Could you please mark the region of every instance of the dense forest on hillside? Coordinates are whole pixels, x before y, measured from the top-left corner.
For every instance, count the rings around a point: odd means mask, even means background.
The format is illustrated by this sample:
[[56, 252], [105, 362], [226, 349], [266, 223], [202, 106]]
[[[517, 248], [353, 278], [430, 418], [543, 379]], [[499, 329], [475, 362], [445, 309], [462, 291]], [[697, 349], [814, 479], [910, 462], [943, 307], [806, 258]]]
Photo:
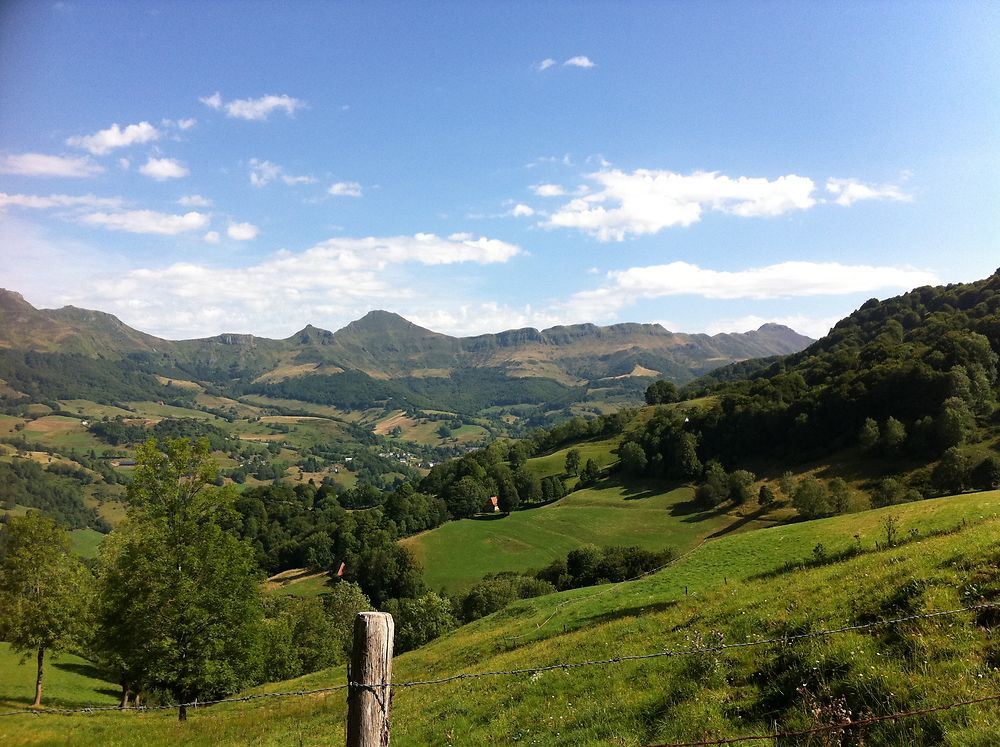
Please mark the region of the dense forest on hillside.
[[[692, 416], [690, 430], [699, 433], [699, 450], [702, 455], [733, 461], [763, 452], [800, 460], [857, 442], [866, 420], [874, 420], [882, 430], [890, 419], [902, 424], [895, 455], [909, 454], [917, 458], [934, 458], [966, 440], [977, 422], [991, 423], [996, 400], [998, 354], [1000, 350], [1000, 274], [971, 284], [920, 288], [887, 301], [870, 301], [834, 327], [830, 334], [800, 353], [777, 359], [763, 370], [751, 371], [745, 380], [702, 383], [690, 388], [688, 394], [714, 395], [718, 405]], [[726, 375], [720, 372], [709, 378], [717, 381]]]
[[67, 399], [86, 399], [101, 403], [171, 397], [182, 400], [191, 398], [191, 394], [176, 390], [168, 391], [149, 370], [131, 360], [113, 360], [77, 355], [0, 349], [0, 377], [12, 388], [33, 401]]

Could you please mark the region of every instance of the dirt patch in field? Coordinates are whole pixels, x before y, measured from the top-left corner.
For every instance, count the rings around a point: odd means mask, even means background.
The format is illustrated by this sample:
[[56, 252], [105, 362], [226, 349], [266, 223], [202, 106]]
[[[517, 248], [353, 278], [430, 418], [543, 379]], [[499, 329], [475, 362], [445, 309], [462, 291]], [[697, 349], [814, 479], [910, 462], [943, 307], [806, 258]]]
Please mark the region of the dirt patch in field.
[[39, 418], [29, 423], [25, 427], [26, 431], [42, 433], [56, 433], [82, 429], [81, 421], [74, 419], [66, 419], [59, 416]]

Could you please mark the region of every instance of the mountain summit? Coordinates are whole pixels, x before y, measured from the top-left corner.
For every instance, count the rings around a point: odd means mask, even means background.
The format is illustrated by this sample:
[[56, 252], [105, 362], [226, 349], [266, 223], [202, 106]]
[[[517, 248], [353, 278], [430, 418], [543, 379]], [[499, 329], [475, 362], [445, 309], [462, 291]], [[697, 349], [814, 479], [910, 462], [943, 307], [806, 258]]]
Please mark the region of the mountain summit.
[[604, 327], [591, 324], [557, 326], [540, 331], [528, 328], [462, 338], [431, 331], [387, 310], [374, 310], [334, 332], [311, 325], [280, 341], [244, 334], [221, 334], [209, 338], [175, 341], [158, 338], [131, 328], [112, 314], [69, 306], [54, 310], [36, 309], [15, 291], [0, 291], [0, 348], [69, 353], [112, 359], [139, 355], [164, 371], [176, 369], [219, 370], [228, 378], [240, 371], [273, 380], [309, 375], [319, 371], [357, 371], [381, 380], [405, 377], [442, 378], [467, 369], [488, 369], [500, 375], [520, 378], [547, 378], [571, 387], [606, 378], [666, 376], [680, 384], [719, 366], [746, 359], [795, 352], [806, 347], [812, 340], [778, 324], [765, 324], [758, 331], [714, 335], [674, 333], [657, 324], [622, 323]]

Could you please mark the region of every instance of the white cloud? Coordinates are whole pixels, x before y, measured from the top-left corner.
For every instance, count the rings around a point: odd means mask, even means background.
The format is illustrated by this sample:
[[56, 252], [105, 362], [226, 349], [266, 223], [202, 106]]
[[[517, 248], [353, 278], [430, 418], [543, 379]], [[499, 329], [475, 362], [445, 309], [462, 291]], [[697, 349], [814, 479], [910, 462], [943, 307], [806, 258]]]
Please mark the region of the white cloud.
[[554, 184], [537, 184], [529, 187], [529, 188], [536, 196], [545, 197], [552, 197], [563, 196], [567, 193], [562, 186]]
[[563, 63], [564, 66], [568, 66], [582, 68], [593, 68], [595, 65], [588, 57], [580, 55], [581, 56], [575, 56], [568, 59]]
[[247, 222], [241, 223], [230, 223], [227, 229], [227, 235], [232, 239], [239, 241], [243, 241], [252, 240], [257, 237], [259, 230], [257, 226]]
[[520, 204], [515, 205], [511, 212], [514, 217], [529, 217], [535, 215], [535, 210], [527, 205], [519, 203]]
[[[344, 323], [372, 308], [440, 308], [440, 295], [429, 289], [413, 290], [401, 270], [404, 264], [436, 265], [504, 262], [522, 251], [517, 247], [497, 240], [460, 234], [445, 238], [429, 234], [410, 236], [354, 238], [334, 238], [297, 253], [282, 250], [249, 267], [231, 267], [181, 262], [162, 267], [107, 269], [95, 273], [92, 261], [81, 275], [87, 281], [72, 283], [70, 293], [62, 294], [60, 301], [119, 314], [131, 325], [169, 338], [213, 334], [225, 331], [245, 331], [282, 337], [308, 322], [333, 328], [332, 319]], [[497, 317], [510, 320], [515, 317], [500, 310]], [[217, 237], [210, 232], [202, 237], [210, 243]]]
[[863, 183], [855, 179], [845, 179], [829, 178], [826, 183], [826, 191], [832, 195], [836, 196], [834, 203], [847, 207], [858, 201], [873, 200], [911, 201], [912, 197], [904, 193], [898, 185], [890, 184], [872, 185]]
[[280, 175], [281, 169], [278, 165], [266, 160], [251, 159], [250, 164], [250, 181], [252, 185], [259, 188], [267, 185]]
[[220, 110], [223, 105], [223, 101], [219, 92], [217, 92], [212, 95], [205, 97], [200, 97], [198, 100], [213, 110]]
[[310, 175], [295, 175], [283, 174], [281, 178], [286, 185], [292, 186], [302, 184], [311, 184], [316, 183], [318, 179]]
[[722, 319], [709, 323], [706, 329], [697, 331], [713, 335], [721, 333], [740, 333], [759, 329], [764, 324], [771, 323], [778, 324], [788, 327], [801, 334], [817, 339], [826, 335], [830, 330], [844, 315], [820, 317], [811, 317], [803, 315], [780, 316], [767, 318], [755, 315], [748, 315], [733, 319]]
[[93, 162], [87, 157], [66, 157], [35, 153], [23, 153], [4, 156], [0, 163], [0, 173], [16, 174], [26, 176], [59, 177], [88, 177], [104, 171], [103, 167]]
[[544, 226], [578, 228], [603, 241], [622, 240], [629, 235], [655, 234], [667, 227], [687, 226], [700, 221], [705, 209], [746, 217], [779, 215], [792, 210], [809, 208], [817, 203], [812, 196], [815, 186], [811, 179], [795, 175], [782, 176], [775, 179], [744, 177], [733, 178], [714, 172], [697, 172], [687, 175], [666, 171], [641, 169], [630, 173], [617, 170], [607, 170], [590, 174], [589, 178], [599, 183], [604, 189], [570, 201], [549, 217]]
[[318, 181], [315, 177], [307, 175], [296, 176], [285, 173], [282, 167], [272, 162], [255, 158], [250, 160], [250, 180], [254, 187], [263, 187], [280, 177], [285, 184], [290, 186], [314, 183]]
[[112, 213], [98, 212], [85, 215], [80, 219], [83, 223], [102, 226], [110, 230], [146, 234], [176, 235], [186, 232], [205, 229], [209, 222], [209, 215], [193, 211], [181, 215], [169, 214], [148, 210], [138, 210]]
[[362, 197], [362, 186], [357, 182], [349, 181], [351, 182], [338, 182], [331, 185], [328, 190], [328, 194], [335, 196]]
[[167, 158], [157, 158], [149, 157], [145, 165], [139, 168], [139, 172], [158, 181], [185, 177], [190, 173], [188, 168], [176, 160]]
[[91, 194], [83, 195], [52, 194], [47, 196], [36, 195], [8, 194], [0, 192], [0, 209], [7, 207], [17, 207], [33, 209], [47, 209], [60, 207], [120, 208], [123, 201], [120, 197], [106, 198], [97, 197]]
[[518, 246], [498, 240], [481, 237], [475, 240], [471, 234], [453, 234], [445, 239], [429, 233], [418, 233], [412, 237], [404, 236], [381, 238], [333, 238], [314, 247], [310, 252], [322, 251], [336, 253], [343, 256], [367, 257], [368, 261], [374, 260], [379, 268], [392, 264], [411, 262], [427, 265], [440, 265], [469, 262], [484, 264], [502, 263], [523, 252]]
[[203, 196], [196, 194], [191, 195], [186, 195], [179, 198], [177, 202], [182, 206], [189, 207], [210, 207], [212, 204], [212, 200]]
[[175, 123], [178, 128], [182, 130], [186, 130], [190, 129], [196, 125], [197, 121], [195, 118], [188, 118], [184, 119], [178, 120]]
[[548, 69], [558, 64], [556, 60], [551, 58], [547, 58], [536, 64], [536, 69], [539, 71], [543, 71]]
[[129, 146], [134, 144], [150, 142], [159, 138], [161, 134], [152, 124], [146, 121], [129, 125], [123, 129], [116, 123], [91, 135], [70, 137], [65, 143], [87, 150], [94, 155], [105, 155], [115, 149]]
[[276, 110], [284, 110], [287, 115], [292, 116], [297, 110], [306, 107], [305, 101], [285, 95], [268, 95], [255, 99], [240, 99], [224, 102], [220, 93], [217, 92], [210, 96], [199, 98], [201, 102], [215, 110], [224, 110], [228, 117], [254, 121], [266, 120], [271, 113]]
[[607, 314], [642, 299], [684, 295], [694, 295], [712, 299], [766, 299], [863, 293], [884, 289], [907, 289], [939, 282], [933, 273], [916, 269], [865, 265], [845, 265], [835, 262], [817, 262], [795, 261], [738, 271], [720, 271], [705, 269], [686, 262], [678, 261], [667, 264], [632, 268], [607, 273], [608, 284], [600, 288], [574, 294], [567, 305], [589, 318]]
[[122, 157], [118, 159], [118, 163], [119, 167], [123, 170], [129, 170], [131, 166], [131, 161], [127, 158]]
[[203, 235], [203, 238], [206, 242], [211, 244], [215, 244], [219, 243], [221, 238], [219, 233], [216, 231], [210, 231]]
[[551, 310], [533, 308], [530, 304], [519, 308], [495, 302], [462, 303], [451, 309], [443, 309], [438, 306], [431, 308], [423, 308], [418, 304], [404, 316], [418, 325], [435, 331], [458, 336], [469, 336], [504, 330], [531, 327], [541, 330], [555, 325], [571, 323], [569, 319]]

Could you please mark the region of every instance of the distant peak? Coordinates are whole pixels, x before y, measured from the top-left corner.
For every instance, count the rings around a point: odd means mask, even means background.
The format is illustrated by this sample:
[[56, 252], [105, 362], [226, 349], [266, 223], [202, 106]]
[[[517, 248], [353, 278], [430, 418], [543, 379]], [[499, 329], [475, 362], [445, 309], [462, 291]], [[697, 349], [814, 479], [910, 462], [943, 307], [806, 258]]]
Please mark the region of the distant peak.
[[10, 311], [19, 310], [17, 311], [31, 310], [35, 310], [33, 306], [25, 300], [20, 293], [6, 289], [0, 288], [0, 309], [4, 309]]
[[417, 331], [432, 334], [438, 334], [416, 325], [398, 314], [383, 310], [372, 310], [359, 319], [350, 323], [341, 331], [362, 332], [385, 332], [394, 330]]

